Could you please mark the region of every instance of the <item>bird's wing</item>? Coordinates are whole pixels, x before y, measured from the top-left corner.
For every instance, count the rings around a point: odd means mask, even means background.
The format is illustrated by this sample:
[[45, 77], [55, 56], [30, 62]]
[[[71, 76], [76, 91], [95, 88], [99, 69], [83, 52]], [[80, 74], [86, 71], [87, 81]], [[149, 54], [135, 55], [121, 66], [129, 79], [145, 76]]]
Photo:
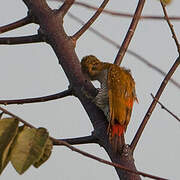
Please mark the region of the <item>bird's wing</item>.
[[111, 65], [108, 72], [108, 90], [109, 102], [110, 116], [110, 120], [111, 120], [110, 124], [113, 125], [116, 123], [118, 123], [125, 126], [125, 129], [130, 120], [133, 104], [134, 100], [136, 99], [135, 90], [135, 84], [133, 79], [131, 75], [128, 70], [121, 68], [120, 67], [116, 65]]

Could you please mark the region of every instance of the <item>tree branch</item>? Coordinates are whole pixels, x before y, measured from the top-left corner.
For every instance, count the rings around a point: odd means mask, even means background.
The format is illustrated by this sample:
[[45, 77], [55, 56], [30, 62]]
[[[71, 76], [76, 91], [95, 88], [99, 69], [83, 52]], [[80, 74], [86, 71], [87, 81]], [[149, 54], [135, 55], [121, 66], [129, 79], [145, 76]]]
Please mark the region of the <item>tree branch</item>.
[[44, 41], [40, 35], [38, 34], [36, 35], [27, 36], [15, 37], [8, 37], [0, 38], [0, 44], [7, 45], [16, 45], [20, 44], [35, 43], [44, 42]]
[[[131, 50], [127, 50], [127, 54], [128, 53], [132, 55], [138, 59], [136, 60], [140, 60], [139, 61], [144, 63], [145, 64], [149, 67], [156, 71], [164, 77], [166, 76], [166, 75], [165, 71], [164, 71], [157, 66], [154, 65], [149, 62], [151, 61], [149, 61], [140, 55]], [[177, 81], [172, 78], [169, 80], [169, 81], [179, 89], [180, 89], [180, 85]]]
[[54, 143], [57, 145], [63, 145], [67, 147], [73, 151], [77, 152], [87, 157], [95, 160], [100, 162], [101, 163], [116, 167], [117, 168], [119, 168], [128, 172], [144, 176], [145, 177], [147, 177], [158, 180], [167, 180], [167, 179], [159, 177], [144, 173], [145, 172], [138, 171], [134, 171], [129, 168], [126, 167], [116, 163], [113, 163], [109, 161], [103, 159], [88, 153], [84, 151], [78, 149], [72, 146], [64, 141], [56, 140], [54, 140]]
[[[45, 0], [23, 0], [26, 4], [33, 14], [36, 20], [39, 24], [43, 33], [45, 38], [50, 45], [53, 49], [59, 61], [59, 63], [62, 67], [69, 81], [70, 85], [73, 89], [74, 94], [78, 97], [89, 117], [94, 128], [94, 135], [98, 138], [99, 142], [104, 148], [110, 157], [112, 161], [123, 165], [127, 167], [133, 171], [136, 171], [136, 166], [135, 168], [134, 160], [131, 154], [124, 156], [117, 155], [117, 156], [113, 155], [112, 149], [109, 143], [109, 139], [107, 135], [107, 129], [108, 123], [103, 112], [92, 102], [92, 97], [96, 96], [97, 92], [93, 85], [84, 76], [81, 71], [80, 63], [75, 51], [74, 41], [66, 34], [63, 25], [63, 21], [62, 17], [55, 15], [53, 10], [49, 10], [46, 6]], [[134, 178], [134, 180], [140, 179], [140, 176], [136, 174], [136, 175], [120, 169], [116, 167], [116, 170], [120, 178], [123, 179], [125, 178], [123, 177]]]
[[[95, 136], [91, 135], [89, 136], [88, 136], [76, 138], [61, 139], [57, 139], [57, 140], [64, 141], [72, 145], [78, 145], [82, 144], [97, 143], [98, 141], [98, 140]], [[54, 142], [54, 145], [60, 145], [55, 143], [57, 142]]]
[[[128, 18], [132, 18], [133, 16], [133, 14], [128, 13], [118, 12], [110, 10], [108, 10], [104, 9], [103, 12], [104, 13], [114, 16], [118, 16]], [[140, 18], [140, 20], [164, 20], [164, 17], [163, 16], [153, 15], [142, 15]], [[74, 5], [78, 5], [84, 7], [88, 9], [97, 10], [98, 8], [89, 4], [81, 2], [74, 2]], [[170, 16], [169, 19], [175, 21], [179, 21], [180, 19], [180, 17], [178, 16]], [[55, 1], [59, 2], [60, 1], [64, 1], [62, 0], [48, 0], [51, 1]]]
[[[33, 11], [30, 10], [32, 10], [32, 6], [37, 6], [35, 7], [39, 9], [39, 13], [41, 14], [42, 12], [51, 13], [52, 11], [50, 7], [48, 5], [46, 1], [47, 0], [36, 0], [37, 3], [35, 4], [34, 5], [33, 1], [29, 0], [22, 0], [28, 8], [29, 9], [29, 13], [30, 12], [34, 15]], [[36, 16], [36, 21], [38, 19]]]
[[73, 40], [76, 42], [85, 31], [92, 25], [102, 12], [109, 1], [110, 0], [104, 0], [100, 7], [99, 7], [95, 13], [87, 23], [85, 24], [84, 25], [79, 31], [72, 36]]
[[[102, 12], [110, 15], [124, 17], [128, 18], [132, 18], [133, 16], [133, 14], [118, 12], [110, 10], [105, 10]], [[142, 20], [164, 20], [164, 17], [160, 16], [156, 16], [152, 15], [153, 16], [144, 15], [139, 18]], [[86, 3], [80, 2], [76, 2], [73, 4], [77, 5], [82, 6], [89, 9], [97, 10], [98, 8], [94, 6], [90, 5]], [[175, 20], [179, 21], [180, 19], [180, 17], [176, 16], [170, 16], [169, 19], [171, 20]], [[51, 0], [54, 1], [61, 1], [59, 0]]]
[[[168, 180], [166, 179], [155, 176], [139, 171], [134, 171], [119, 164], [110, 162], [110, 161], [105, 160], [93, 155], [74, 147], [67, 142], [53, 138], [54, 137], [50, 137], [53, 142], [54, 145], [63, 145], [67, 147], [73, 151], [78, 152], [78, 153], [83, 155], [87, 157], [98, 161], [105, 164], [119, 168], [128, 172], [144, 176], [144, 177], [148, 177], [159, 180]], [[5, 109], [1, 107], [0, 106], [0, 110], [4, 112], [4, 113], [9, 115], [15, 118], [27, 126], [31, 128], [35, 128], [35, 127], [21, 118], [12, 113]], [[86, 139], [90, 139], [90, 135], [89, 137], [86, 137]], [[92, 136], [91, 137], [92, 139]], [[71, 140], [72, 142], [72, 139]]]
[[73, 95], [72, 94], [72, 90], [71, 89], [67, 89], [69, 90], [66, 90], [62, 92], [55, 94], [47, 96], [40, 97], [34, 98], [19, 99], [11, 100], [0, 100], [0, 104], [6, 105], [15, 104], [22, 104], [33, 103], [44, 102], [57, 99], [63, 98], [69, 96]]
[[32, 16], [29, 15], [27, 16], [26, 17], [22, 19], [7, 25], [3, 26], [0, 27], [0, 34], [4, 33], [5, 32], [10, 31], [14, 29], [16, 29], [23, 26], [33, 22], [33, 20]]
[[137, 144], [147, 123], [157, 103], [157, 99], [158, 101], [160, 97], [168, 82], [171, 77], [172, 76], [179, 65], [180, 63], [180, 56], [179, 56], [174, 63], [170, 70], [167, 74], [162, 83], [155, 96], [155, 98], [151, 104], [141, 124], [130, 146], [131, 146], [132, 151], [134, 151]]
[[[127, 54], [128, 53], [135, 57], [141, 62], [145, 64], [149, 67], [153, 69], [159, 73], [163, 76], [166, 76], [166, 73], [158, 67], [150, 63], [150, 61], [149, 61], [140, 55], [135, 52], [131, 50], [127, 50]], [[106, 36], [102, 33], [91, 27], [90, 26], [88, 30], [92, 32], [101, 38], [105, 41], [111, 44], [117, 48], [119, 49], [120, 47], [120, 45], [111, 39]], [[76, 21], [82, 24], [83, 25], [86, 23], [80, 19], [72, 14], [73, 13], [68, 13], [68, 16], [75, 20]], [[178, 88], [180, 89], [180, 84], [172, 78], [171, 77], [170, 82], [173, 84]]]
[[24, 120], [18, 116], [5, 109], [0, 106], [0, 110], [4, 113], [11, 116], [12, 117], [13, 117], [21, 122], [27, 126], [31, 128], [36, 128], [34, 126]]
[[65, 1], [61, 7], [57, 10], [57, 14], [58, 12], [63, 18], [67, 13], [68, 11], [72, 6], [74, 2], [74, 0], [65, 0]]
[[171, 31], [172, 35], [173, 38], [176, 44], [177, 49], [179, 54], [180, 54], [180, 45], [176, 36], [173, 26], [170, 21], [167, 13], [166, 10], [164, 3], [160, 0], [161, 5], [165, 16], [165, 18]]
[[161, 107], [161, 108], [165, 110], [170, 114], [176, 119], [180, 122], [180, 118], [179, 118], [167, 108], [153, 96], [152, 92], [151, 94], [152, 98], [157, 101], [157, 102]]
[[179, 54], [179, 57], [178, 57], [169, 71], [161, 84], [161, 85], [156, 94], [154, 99], [149, 108], [140, 126], [131, 144], [132, 151], [134, 151], [137, 144], [147, 123], [160, 97], [167, 84], [171, 77], [172, 76], [179, 65], [180, 63], [180, 47], [173, 28], [168, 18], [168, 17], [164, 4], [161, 2], [162, 7], [168, 24], [171, 30], [171, 32], [175, 41]]
[[140, 18], [142, 11], [144, 6], [145, 0], [139, 0], [136, 10], [131, 23], [125, 38], [120, 48], [115, 60], [114, 64], [120, 65], [125, 54], [127, 49], [134, 34], [135, 30]]

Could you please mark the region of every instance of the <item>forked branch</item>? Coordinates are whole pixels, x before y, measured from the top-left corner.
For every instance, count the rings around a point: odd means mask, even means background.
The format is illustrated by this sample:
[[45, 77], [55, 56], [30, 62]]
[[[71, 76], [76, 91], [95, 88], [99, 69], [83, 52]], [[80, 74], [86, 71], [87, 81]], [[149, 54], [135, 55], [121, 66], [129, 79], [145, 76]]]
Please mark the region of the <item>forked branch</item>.
[[179, 51], [179, 55], [178, 57], [169, 71], [161, 84], [161, 85], [156, 94], [153, 101], [150, 106], [139, 128], [131, 144], [132, 151], [134, 151], [135, 148], [139, 140], [146, 125], [157, 103], [162, 93], [171, 77], [172, 76], [179, 65], [180, 63], [180, 48], [179, 43], [174, 30], [172, 24], [171, 24], [166, 11], [165, 6], [162, 2], [161, 3], [165, 17], [166, 20], [168, 24], [175, 42], [177, 47], [178, 53]]
[[155, 98], [151, 104], [141, 124], [130, 146], [131, 146], [132, 151], [134, 151], [137, 144], [140, 138], [147, 123], [157, 103], [157, 99], [158, 101], [169, 80], [174, 73], [178, 66], [179, 66], [180, 62], [180, 55], [176, 60], [175, 62], [168, 73], [167, 74], [162, 83], [155, 96]]
[[56, 145], [63, 145], [67, 147], [73, 151], [78, 152], [78, 153], [83, 155], [87, 157], [95, 160], [100, 162], [101, 163], [109, 165], [114, 167], [119, 168], [128, 172], [136, 174], [141, 175], [144, 177], [148, 177], [156, 180], [167, 180], [167, 179], [152, 175], [139, 171], [134, 171], [126, 167], [119, 164], [108, 161], [103, 159], [91, 154], [84, 151], [78, 149], [64, 141], [56, 140], [54, 140], [54, 143], [56, 143]]
[[[148, 60], [137, 53], [133, 51], [128, 49], [127, 52], [128, 53], [133, 56], [138, 60], [146, 65], [159, 73], [163, 76], [166, 76], [166, 74], [163, 70], [151, 63], [150, 64], [150, 59], [148, 62]], [[109, 43], [115, 47], [119, 49], [120, 47], [120, 45], [108, 37], [106, 36], [102, 33], [95, 29], [91, 27], [90, 26], [88, 30], [92, 32], [101, 38], [105, 41]], [[86, 23], [79, 18], [71, 13], [68, 13], [69, 18], [70, 17], [79, 23], [83, 25]], [[180, 84], [172, 78], [171, 77], [170, 82], [173, 84], [178, 88], [180, 89]]]
[[[133, 16], [133, 14], [120, 12], [109, 10], [104, 10], [103, 13], [110, 14], [108, 15], [123, 17], [128, 18], [132, 18]], [[149, 15], [143, 15], [139, 18], [142, 20], [164, 20], [164, 17], [163, 16]], [[97, 10], [98, 8], [92, 5], [86, 3], [80, 2], [76, 2], [73, 4], [78, 5], [84, 7], [88, 9]], [[180, 17], [178, 16], [170, 16], [169, 18], [170, 20], [174, 20], [179, 21], [180, 19]], [[51, 0], [54, 1], [61, 1], [59, 0]]]
[[173, 113], [159, 101], [155, 99], [156, 98], [152, 95], [154, 94], [151, 94], [152, 98], [156, 100], [157, 102], [161, 107], [161, 108], [165, 110], [176, 119], [180, 122], [180, 118], [177, 117], [179, 116], [177, 116]]
[[88, 30], [88, 28], [92, 25], [102, 12], [109, 1], [110, 0], [104, 0], [100, 7], [99, 7], [95, 13], [89, 20], [85, 25], [84, 23], [84, 26], [76, 33], [72, 36], [73, 40], [76, 42], [81, 36], [84, 32]]
[[179, 55], [180, 53], [180, 45], [176, 36], [176, 34], [174, 30], [173, 26], [170, 21], [164, 4], [161, 0], [161, 4], [164, 14], [165, 18], [171, 31], [172, 35], [173, 38], [176, 44]]
[[[112, 154], [111, 148], [109, 148], [108, 139], [107, 135], [105, 131], [108, 123], [104, 121], [105, 119], [104, 115], [90, 100], [86, 95], [95, 94], [95, 89], [90, 82], [86, 80], [82, 74], [80, 65], [79, 60], [75, 51], [75, 47], [72, 40], [65, 32], [62, 21], [58, 16], [54, 16], [54, 11], [49, 8], [45, 0], [23, 0], [28, 7], [32, 11], [38, 22], [43, 32], [45, 37], [49, 40], [48, 42], [51, 46], [55, 52], [59, 61], [59, 63], [62, 67], [75, 93], [81, 102], [89, 116], [92, 123], [98, 137], [101, 142], [103, 146], [110, 156], [113, 162], [120, 162], [120, 158], [116, 158]], [[119, 177], [122, 177], [121, 172], [128, 176], [127, 172], [131, 172], [129, 174], [134, 173], [140, 175], [147, 176], [147, 174], [136, 171], [136, 168], [131, 167], [135, 167], [133, 159], [129, 161], [128, 157], [124, 161], [128, 168], [124, 168], [123, 171], [118, 170]], [[65, 142], [52, 138], [53, 141], [57, 143], [62, 144], [71, 149], [75, 151], [77, 149]], [[117, 168], [123, 168], [123, 166], [108, 161], [104, 161], [104, 163], [111, 165]], [[91, 157], [103, 163], [103, 160], [95, 156]], [[89, 154], [85, 152], [80, 151], [78, 152], [88, 157]], [[159, 178], [153, 176], [154, 179], [162, 179], [164, 178]], [[80, 36], [74, 39], [77, 40]], [[127, 166], [130, 164], [131, 162], [131, 166]], [[133, 174], [133, 176], [138, 176]], [[103, 133], [105, 132], [105, 136]], [[100, 133], [98, 134], [97, 131]]]
[[125, 38], [120, 48], [115, 60], [114, 64], [120, 65], [127, 50], [131, 40], [133, 36], [138, 23], [140, 19], [141, 14], [145, 3], [145, 0], [139, 0], [136, 10], [131, 23]]
[[[87, 157], [95, 160], [108, 165], [113, 166], [117, 168], [119, 168], [128, 172], [140, 175], [158, 180], [167, 180], [167, 179], [152, 175], [139, 171], [134, 171], [128, 168], [116, 163], [113, 163], [109, 161], [105, 160], [91, 154], [84, 151], [77, 149], [79, 148], [74, 147], [67, 142], [53, 138], [54, 137], [50, 137], [53, 142], [54, 145], [61, 145], [65, 146], [73, 151], [74, 151]], [[35, 127], [21, 118], [12, 113], [5, 109], [1, 107], [0, 106], [0, 110], [6, 114], [7, 114], [15, 118], [27, 126], [32, 128], [36, 128]]]
[[56, 11], [63, 17], [67, 14], [68, 10], [70, 9], [74, 2], [74, 0], [65, 0], [65, 1], [61, 7]]
[[[132, 18], [133, 16], [133, 14], [120, 12], [115, 11], [111, 10], [107, 10], [105, 9], [104, 8], [103, 13], [106, 14], [119, 17]], [[153, 15], [142, 15], [140, 18], [140, 20], [164, 20], [164, 17], [163, 16]], [[99, 8], [97, 7], [86, 3], [80, 2], [74, 2], [74, 5], [76, 5], [84, 7], [88, 9], [96, 10]], [[180, 17], [178, 16], [169, 16], [169, 19], [175, 21], [179, 21], [180, 19]], [[55, 1], [59, 2], [60, 1], [64, 1], [62, 0], [48, 0], [51, 1]]]

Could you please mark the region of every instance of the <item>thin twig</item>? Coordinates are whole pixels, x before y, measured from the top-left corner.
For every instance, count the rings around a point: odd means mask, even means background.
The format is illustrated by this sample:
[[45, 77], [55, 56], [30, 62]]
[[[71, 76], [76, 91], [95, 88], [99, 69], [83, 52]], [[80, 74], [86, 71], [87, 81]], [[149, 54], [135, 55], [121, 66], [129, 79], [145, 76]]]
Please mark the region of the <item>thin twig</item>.
[[0, 106], [0, 110], [6, 114], [7, 114], [13, 117], [21, 122], [27, 126], [31, 128], [35, 128], [36, 127], [32, 125], [24, 120], [18, 116], [5, 109]]
[[84, 151], [78, 149], [72, 146], [66, 142], [57, 140], [55, 140], [56, 145], [63, 145], [67, 147], [73, 151], [77, 152], [89, 158], [93, 159], [102, 163], [105, 164], [116, 167], [117, 168], [118, 168], [122, 169], [131, 173], [142, 175], [142, 176], [147, 177], [158, 180], [167, 180], [167, 179], [155, 176], [148, 174], [138, 171], [134, 171], [126, 167], [116, 163], [113, 163], [111, 162], [98, 157]]
[[180, 53], [180, 45], [176, 36], [176, 34], [174, 30], [173, 26], [170, 21], [167, 13], [166, 10], [164, 3], [161, 1], [160, 0], [161, 4], [164, 14], [165, 18], [171, 31], [172, 35], [173, 38], [176, 44], [179, 55]]
[[[103, 12], [104, 13], [114, 16], [118, 16], [128, 18], [132, 18], [133, 16], [134, 15], [129, 13], [117, 12], [112, 10], [108, 10], [104, 9]], [[142, 15], [140, 18], [140, 20], [164, 20], [164, 17], [163, 16], [153, 15]], [[98, 8], [92, 5], [86, 3], [80, 2], [74, 2], [74, 5], [77, 5], [82, 6], [88, 9], [97, 10]], [[175, 21], [179, 21], [180, 19], [180, 17], [178, 16], [169, 16], [169, 19]], [[59, 2], [60, 1], [64, 1], [62, 0], [48, 0], [51, 1], [55, 1]]]
[[67, 13], [69, 9], [70, 9], [74, 2], [74, 0], [65, 0], [65, 1], [61, 7], [57, 10], [57, 14], [58, 12], [63, 18]]
[[[161, 74], [161, 75], [166, 76], [166, 73], [158, 67], [152, 64], [146, 59], [140, 55], [135, 52], [131, 50], [127, 50], [127, 54], [128, 53], [137, 58], [138, 61], [139, 59], [139, 61], [144, 63], [145, 64], [149, 67], [155, 70]], [[106, 36], [102, 33], [91, 27], [90, 26], [88, 30], [92, 32], [103, 39], [105, 41], [111, 44], [117, 48], [119, 49], [120, 47], [120, 45], [111, 39]], [[68, 13], [69, 18], [70, 17], [76, 21], [82, 24], [83, 25], [86, 23], [71, 13]], [[173, 84], [178, 88], [180, 88], [180, 84], [172, 78], [171, 77], [170, 82]]]
[[[68, 143], [64, 141], [56, 139], [52, 137], [50, 137], [53, 142], [53, 144], [58, 145], [63, 145], [67, 147], [73, 151], [74, 151], [87, 157], [93, 159], [102, 163], [122, 169], [131, 173], [142, 175], [142, 176], [147, 177], [154, 179], [161, 180], [168, 180], [164, 178], [162, 178], [148, 174], [144, 173], [140, 171], [134, 171], [119, 164], [110, 162], [110, 161], [105, 160], [91, 154], [84, 151], [77, 149], [79, 148], [74, 147]], [[0, 110], [4, 112], [4, 113], [9, 115], [15, 118], [27, 126], [32, 128], [36, 128], [35, 127], [21, 118], [12, 113], [5, 109], [1, 107], [0, 106]]]
[[22, 19], [7, 25], [3, 26], [0, 27], [0, 34], [1, 34], [8, 31], [15, 29], [16, 29], [23, 26], [33, 22], [33, 20], [32, 16], [26, 16], [26, 17]]
[[131, 146], [132, 151], [134, 151], [137, 144], [147, 123], [157, 103], [157, 99], [158, 101], [160, 97], [168, 82], [171, 77], [172, 76], [179, 65], [180, 63], [180, 55], [176, 60], [175, 62], [169, 71], [161, 84], [161, 85], [157, 92], [155, 96], [155, 98], [151, 104], [139, 128], [137, 131], [137, 132], [133, 140], [132, 141], [130, 146]]
[[[88, 144], [91, 143], [97, 143], [98, 141], [96, 137], [92, 135], [88, 136], [87, 136], [75, 138], [62, 139], [58, 139], [56, 140], [64, 141], [72, 145]], [[54, 145], [60, 145], [55, 143], [57, 142], [54, 142]]]
[[[127, 50], [127, 54], [128, 53], [132, 55], [138, 59], [136, 60], [140, 60], [139, 61], [144, 63], [145, 64], [149, 67], [153, 69], [159, 73], [164, 77], [166, 76], [166, 73], [158, 67], [154, 65], [149, 61], [140, 55], [135, 52], [131, 50]], [[180, 85], [177, 81], [172, 78], [169, 80], [172, 84], [173, 84], [179, 89], [180, 89]]]
[[89, 20], [85, 25], [84, 23], [84, 26], [77, 32], [72, 36], [72, 39], [76, 42], [87, 29], [88, 31], [88, 28], [92, 25], [102, 12], [109, 1], [110, 0], [104, 0], [100, 7], [99, 7], [95, 13]]
[[152, 98], [157, 101], [157, 102], [161, 107], [161, 108], [165, 110], [170, 114], [176, 119], [180, 122], [180, 118], [179, 118], [167, 108], [153, 96], [152, 92], [151, 94]]
[[35, 43], [44, 42], [43, 38], [41, 38], [41, 37], [38, 33], [38, 35], [25, 36], [17, 37], [8, 37], [0, 38], [0, 44], [7, 45], [16, 45], [20, 44]]
[[15, 104], [22, 104], [33, 103], [44, 102], [57, 99], [64, 98], [64, 97], [71, 96], [72, 95], [72, 91], [73, 90], [70, 89], [66, 90], [62, 92], [47, 96], [40, 97], [34, 98], [19, 99], [9, 100], [0, 100], [0, 104], [6, 105]]
[[[127, 13], [118, 12], [110, 10], [105, 10], [102, 12], [113, 16], [118, 16], [128, 18], [132, 18], [133, 16], [133, 14]], [[144, 15], [139, 18], [142, 20], [164, 20], [164, 17], [162, 16], [148, 15]], [[97, 10], [98, 8], [94, 6], [90, 5], [86, 3], [80, 2], [76, 2], [73, 4], [77, 5], [82, 6], [89, 9]], [[175, 20], [179, 21], [180, 19], [180, 17], [178, 16], [170, 16], [169, 19], [171, 20]], [[55, 1], [60, 1], [58, 0], [52, 0]]]
[[120, 65], [126, 52], [126, 50], [127, 50], [131, 40], [133, 36], [138, 23], [143, 9], [145, 2], [145, 0], [139, 0], [137, 7], [135, 12], [131, 23], [125, 38], [123, 42], [121, 47], [120, 48], [115, 60], [114, 64]]

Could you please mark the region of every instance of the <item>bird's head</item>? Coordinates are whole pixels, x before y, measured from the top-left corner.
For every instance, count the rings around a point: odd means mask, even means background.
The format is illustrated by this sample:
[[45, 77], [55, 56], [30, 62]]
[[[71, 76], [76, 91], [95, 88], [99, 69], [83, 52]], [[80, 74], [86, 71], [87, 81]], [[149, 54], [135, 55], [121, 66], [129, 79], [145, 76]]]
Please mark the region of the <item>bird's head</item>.
[[81, 69], [83, 73], [84, 74], [90, 78], [90, 80], [97, 80], [98, 78], [98, 77], [102, 71], [103, 67], [103, 63], [94, 56], [92, 55], [88, 55], [90, 56], [86, 56], [82, 58], [81, 63]]

